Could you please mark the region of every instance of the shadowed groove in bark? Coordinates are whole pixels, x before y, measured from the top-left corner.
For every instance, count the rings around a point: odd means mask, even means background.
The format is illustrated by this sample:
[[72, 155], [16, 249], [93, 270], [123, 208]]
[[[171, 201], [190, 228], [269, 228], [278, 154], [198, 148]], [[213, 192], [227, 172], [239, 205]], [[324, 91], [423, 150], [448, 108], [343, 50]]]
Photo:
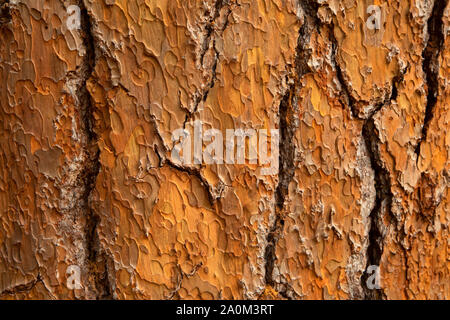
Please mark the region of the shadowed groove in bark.
[[[375, 184], [376, 194], [375, 205], [370, 214], [369, 246], [368, 245], [367, 253], [368, 259], [367, 266], [374, 265], [379, 266], [383, 250], [382, 235], [378, 226], [380, 215], [384, 207], [385, 209], [390, 210], [392, 202], [393, 196], [391, 189], [391, 185], [389, 173], [383, 165], [378, 148], [379, 141], [377, 131], [373, 117], [372, 117], [366, 121], [363, 127], [363, 135], [370, 158], [371, 166], [375, 173]], [[365, 289], [366, 299], [382, 299], [382, 290], [369, 290], [366, 285], [368, 276], [366, 272], [361, 279], [361, 286]]]
[[[398, 85], [403, 81], [403, 77], [407, 69], [401, 70], [399, 75], [395, 76], [392, 80], [392, 84], [391, 95], [385, 99], [382, 103], [378, 104], [374, 110], [368, 115], [368, 119], [364, 121], [362, 133], [370, 159], [371, 166], [375, 173], [375, 184], [376, 194], [375, 205], [369, 216], [370, 220], [369, 243], [367, 250], [367, 255], [368, 259], [366, 268], [371, 265], [380, 266], [381, 257], [383, 252], [383, 236], [379, 228], [380, 220], [383, 211], [392, 216], [392, 203], [394, 198], [391, 187], [390, 175], [388, 170], [384, 165], [379, 149], [381, 142], [378, 137], [378, 132], [375, 123], [374, 117], [383, 107], [388, 106], [398, 98]], [[384, 293], [382, 289], [371, 290], [367, 288], [366, 282], [369, 276], [366, 272], [361, 278], [361, 285], [365, 292], [366, 299], [375, 300], [383, 299]]]
[[[204, 57], [208, 49], [214, 29], [215, 20], [220, 16], [220, 12], [222, 8], [223, 8], [225, 4], [229, 5], [229, 0], [216, 0], [214, 7], [214, 15], [211, 16], [209, 21], [205, 28], [207, 33], [205, 38], [203, 42], [202, 51], [200, 55], [200, 60], [202, 65], [203, 65]], [[208, 9], [207, 14], [209, 14], [210, 13]]]
[[348, 105], [352, 116], [356, 119], [364, 120], [368, 120], [372, 118], [383, 106], [388, 105], [394, 100], [397, 99], [398, 94], [398, 90], [397, 86], [403, 79], [403, 77], [409, 67], [409, 66], [404, 70], [400, 70], [398, 75], [397, 75], [392, 78], [391, 90], [390, 95], [386, 95], [384, 100], [374, 106], [373, 110], [369, 113], [367, 115], [361, 116], [357, 108], [358, 100], [353, 97], [348, 86], [348, 81], [345, 80], [344, 73], [336, 58], [337, 53], [338, 49], [338, 42], [335, 36], [334, 31], [334, 26], [332, 23], [329, 33], [330, 33], [330, 40], [332, 44], [332, 52], [331, 59], [333, 63], [336, 70], [336, 76], [341, 88], [341, 92], [340, 101], [344, 106]]
[[429, 38], [426, 46], [422, 54], [423, 62], [423, 68], [426, 78], [425, 80], [427, 85], [427, 101], [423, 126], [420, 140], [416, 148], [415, 152], [419, 157], [421, 143], [426, 140], [428, 130], [431, 121], [433, 117], [434, 111], [436, 105], [439, 88], [438, 78], [439, 74], [439, 55], [441, 51], [444, 39], [443, 28], [443, 15], [448, 2], [448, 0], [435, 0], [434, 3], [432, 12], [428, 20], [428, 32]]
[[357, 102], [350, 92], [350, 89], [348, 88], [346, 80], [344, 78], [344, 74], [336, 58], [338, 50], [338, 42], [334, 33], [334, 27], [335, 29], [334, 23], [331, 23], [329, 31], [330, 39], [332, 47], [331, 54], [331, 60], [336, 70], [336, 76], [341, 89], [339, 100], [343, 106], [348, 106], [352, 116], [357, 119], [360, 119], [356, 106]]
[[[216, 20], [220, 17], [220, 12], [226, 6], [228, 11], [226, 15], [226, 19], [223, 27], [221, 28], [220, 32], [222, 35], [228, 25], [230, 15], [232, 11], [230, 0], [217, 0], [214, 7], [215, 9], [214, 15], [210, 19], [210, 20], [205, 28], [207, 33], [202, 45], [202, 50], [200, 54], [200, 62], [203, 67], [204, 59], [205, 55], [208, 50], [211, 40], [212, 42], [212, 48], [214, 51], [214, 62], [211, 69], [211, 81], [206, 87], [202, 94], [198, 95], [195, 99], [194, 103], [194, 107], [192, 111], [187, 110], [187, 113], [184, 121], [183, 128], [187, 128], [186, 127], [187, 122], [193, 119], [194, 115], [198, 112], [198, 108], [201, 102], [205, 102], [208, 98], [209, 92], [214, 86], [217, 79], [216, 72], [219, 59], [219, 52], [216, 46], [216, 40], [213, 36], [213, 32], [215, 31], [214, 26], [216, 24]], [[232, 3], [235, 5], [240, 5], [236, 3]]]
[[[265, 281], [266, 285], [275, 286], [275, 281], [273, 278], [273, 272], [276, 259], [276, 245], [284, 226], [284, 219], [282, 214], [285, 198], [288, 192], [288, 186], [293, 177], [294, 171], [294, 160], [295, 148], [293, 144], [293, 136], [294, 130], [289, 124], [288, 116], [292, 112], [292, 108], [291, 104], [295, 88], [294, 84], [284, 96], [280, 104], [280, 144], [279, 148], [280, 152], [279, 159], [279, 182], [275, 194], [275, 210], [276, 214], [275, 221], [270, 230], [267, 236], [267, 244], [265, 250]], [[279, 292], [284, 298], [289, 298], [285, 292]]]
[[400, 70], [400, 74], [392, 78], [391, 92], [389, 96], [385, 97], [384, 101], [378, 103], [370, 113], [364, 117], [360, 116], [356, 106], [358, 102], [352, 95], [345, 79], [344, 74], [336, 58], [338, 47], [338, 43], [333, 31], [334, 27], [332, 24], [330, 32], [330, 36], [332, 45], [332, 60], [336, 69], [336, 75], [342, 90], [340, 100], [343, 105], [348, 105], [352, 116], [357, 119], [368, 120], [372, 118], [383, 106], [388, 105], [394, 100], [397, 99], [398, 93], [398, 83], [403, 80], [403, 76], [406, 70]]
[[[275, 286], [275, 281], [273, 278], [273, 272], [276, 260], [276, 246], [284, 226], [284, 209], [285, 199], [289, 191], [289, 185], [295, 174], [295, 146], [293, 141], [296, 128], [295, 121], [295, 115], [297, 102], [296, 97], [296, 92], [300, 81], [304, 75], [311, 71], [307, 63], [311, 53], [307, 46], [309, 43], [313, 28], [315, 28], [319, 25], [320, 21], [317, 16], [319, 5], [313, 1], [309, 0], [300, 2], [305, 18], [303, 25], [300, 28], [297, 43], [295, 62], [295, 73], [293, 79], [293, 83], [286, 92], [280, 104], [279, 111], [280, 120], [279, 165], [279, 181], [275, 193], [275, 206], [276, 218], [267, 236], [267, 245], [265, 251], [265, 281], [266, 285]], [[291, 299], [287, 292], [289, 290], [289, 284], [282, 284], [283, 289], [278, 293], [285, 298]]]
[[40, 274], [38, 274], [36, 278], [28, 283], [24, 284], [18, 285], [12, 288], [4, 290], [5, 291], [0, 292], [0, 298], [6, 295], [14, 295], [30, 291], [40, 282], [42, 282], [42, 279]]
[[8, 0], [0, 0], [0, 26], [1, 26], [10, 22], [12, 17], [11, 18], [9, 3], [11, 2]]
[[164, 143], [164, 141], [159, 132], [157, 128], [156, 120], [151, 116], [152, 123], [154, 127], [154, 132], [161, 144], [163, 150], [160, 150], [156, 145], [155, 148], [156, 154], [159, 160], [159, 166], [160, 168], [166, 165], [178, 171], [187, 173], [188, 175], [197, 177], [207, 193], [209, 202], [212, 207], [216, 203], [217, 199], [213, 194], [209, 184], [208, 184], [207, 180], [203, 177], [199, 168], [192, 167], [188, 167], [174, 163], [170, 158], [170, 151]]
[[279, 112], [280, 116], [280, 143], [279, 148], [280, 152], [279, 159], [279, 182], [275, 194], [276, 205], [280, 211], [283, 207], [286, 195], [287, 197], [289, 184], [294, 176], [295, 168], [294, 160], [295, 152], [295, 147], [293, 144], [294, 133], [295, 129], [293, 127], [293, 110], [292, 106], [295, 95], [295, 91], [296, 85], [293, 85], [284, 96], [280, 104]]
[[[371, 166], [375, 173], [375, 187], [376, 193], [375, 204], [369, 216], [370, 222], [370, 227], [368, 236], [369, 242], [367, 249], [367, 263], [366, 268], [371, 265], [380, 266], [381, 257], [383, 252], [383, 237], [379, 226], [381, 216], [384, 210], [390, 215], [393, 198], [389, 170], [384, 166], [379, 149], [381, 142], [379, 139], [374, 117], [383, 107], [388, 106], [398, 98], [398, 86], [403, 80], [404, 75], [407, 71], [409, 66], [403, 70], [400, 70], [398, 75], [394, 76], [392, 80], [390, 95], [385, 97], [384, 101], [377, 104], [368, 114], [361, 116], [357, 108], [358, 101], [352, 96], [350, 90], [344, 77], [344, 73], [337, 61], [336, 56], [338, 48], [338, 43], [333, 30], [335, 26], [331, 25], [330, 35], [330, 39], [332, 43], [332, 60], [335, 66], [337, 78], [342, 90], [340, 100], [344, 106], [348, 105], [351, 114], [355, 119], [364, 120], [362, 134], [370, 160]], [[364, 289], [365, 299], [370, 300], [378, 300], [383, 299], [384, 293], [382, 289], [378, 289], [372, 290], [368, 289], [366, 282], [369, 276], [365, 271], [361, 277], [361, 287]]]
[[[87, 148], [86, 153], [88, 157], [81, 177], [85, 185], [85, 191], [83, 197], [83, 204], [86, 217], [86, 245], [88, 252], [87, 263], [90, 273], [89, 278], [93, 280], [97, 299], [105, 299], [112, 298], [112, 292], [108, 277], [106, 261], [100, 254], [100, 245], [97, 233], [97, 227], [100, 217], [94, 213], [90, 206], [89, 198], [95, 186], [96, 179], [99, 173], [100, 168], [99, 155], [99, 149], [97, 143], [97, 136], [93, 129], [94, 124], [92, 99], [88, 90], [86, 84], [94, 72], [96, 60], [96, 49], [95, 40], [92, 31], [92, 24], [86, 7], [83, 0], [79, 0], [79, 5], [81, 9], [81, 31], [86, 52], [81, 67], [80, 73], [82, 80], [81, 85], [78, 89], [77, 94], [81, 109], [81, 115], [83, 122], [84, 133], [87, 138]], [[99, 271], [99, 259], [102, 265]]]
[[288, 191], [289, 184], [292, 179], [294, 171], [294, 156], [295, 148], [292, 141], [294, 130], [290, 127], [288, 118], [290, 113], [292, 113], [291, 103], [295, 88], [294, 84], [288, 91], [283, 98], [280, 104], [280, 125], [281, 133], [279, 151], [280, 149], [279, 162], [279, 182], [275, 193], [276, 219], [267, 236], [267, 245], [265, 249], [265, 283], [274, 287], [275, 282], [273, 278], [273, 272], [276, 259], [276, 254], [275, 250], [277, 242], [284, 225], [284, 220], [280, 211], [283, 209], [284, 201]]
[[[170, 160], [167, 157], [163, 163], [174, 169], [178, 171], [187, 173], [188, 175], [196, 177], [200, 182], [204, 188], [207, 193], [209, 202], [211, 206], [213, 206], [217, 199], [214, 197], [212, 193], [209, 185], [207, 181], [201, 174], [200, 169], [178, 165]], [[161, 158], [160, 158], [160, 162], [161, 162]]]
[[334, 27], [332, 26], [330, 31], [330, 35], [332, 46], [332, 60], [336, 69], [336, 75], [342, 90], [340, 98], [341, 102], [344, 106], [348, 104], [352, 117], [359, 119], [358, 111], [356, 109], [356, 101], [351, 94], [346, 82], [344, 78], [343, 72], [336, 58], [336, 54], [338, 49], [337, 39], [336, 39], [333, 31]]

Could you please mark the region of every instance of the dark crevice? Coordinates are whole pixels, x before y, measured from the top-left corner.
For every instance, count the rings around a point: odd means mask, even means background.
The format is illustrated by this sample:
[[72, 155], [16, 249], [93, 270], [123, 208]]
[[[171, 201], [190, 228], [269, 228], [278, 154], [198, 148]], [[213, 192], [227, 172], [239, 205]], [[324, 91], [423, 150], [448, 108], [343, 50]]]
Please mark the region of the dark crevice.
[[[367, 115], [368, 117], [364, 122], [362, 133], [370, 159], [371, 166], [374, 171], [376, 197], [374, 206], [369, 216], [370, 221], [369, 240], [369, 244], [367, 250], [367, 267], [371, 265], [380, 266], [381, 257], [383, 252], [383, 236], [379, 227], [381, 217], [385, 213], [392, 216], [391, 211], [393, 196], [389, 171], [385, 167], [379, 149], [381, 142], [378, 137], [378, 131], [376, 127], [374, 117], [383, 107], [388, 106], [398, 98], [398, 85], [403, 81], [404, 75], [408, 71], [408, 67], [404, 70], [400, 70], [400, 74], [393, 78], [390, 96], [386, 97], [384, 101], [380, 103]], [[371, 300], [383, 300], [384, 294], [382, 289], [368, 289], [366, 282], [369, 276], [366, 272], [361, 278], [361, 285], [365, 292], [365, 298]], [[357, 116], [353, 111], [353, 116]]]
[[293, 136], [294, 130], [290, 127], [289, 122], [288, 115], [292, 109], [290, 107], [295, 86], [292, 86], [283, 98], [280, 104], [280, 127], [281, 133], [279, 151], [280, 149], [279, 162], [279, 182], [275, 192], [276, 216], [275, 221], [270, 230], [267, 236], [267, 245], [265, 249], [265, 280], [266, 284], [274, 287], [275, 283], [273, 276], [273, 272], [276, 259], [276, 254], [275, 250], [277, 241], [284, 226], [284, 219], [281, 212], [283, 208], [285, 197], [288, 192], [288, 186], [293, 177], [295, 168], [294, 165], [294, 160], [295, 148], [293, 144]]
[[[369, 240], [369, 244], [367, 250], [367, 267], [373, 265], [380, 267], [381, 258], [383, 253], [383, 235], [379, 226], [382, 224], [381, 217], [387, 215], [392, 217], [392, 207], [393, 197], [392, 188], [389, 171], [383, 163], [379, 148], [382, 143], [379, 138], [379, 133], [376, 127], [374, 117], [383, 107], [388, 106], [394, 101], [396, 101], [398, 96], [398, 85], [404, 80], [404, 75], [410, 67], [400, 71], [400, 73], [392, 79], [391, 93], [384, 101], [376, 105], [374, 109], [366, 115], [367, 119], [364, 122], [362, 133], [370, 159], [372, 169], [374, 170], [376, 197], [374, 206], [369, 216], [370, 221]], [[361, 285], [364, 290], [366, 299], [371, 300], [380, 300], [386, 297], [382, 289], [369, 289], [366, 282], [370, 274], [364, 273], [361, 279]], [[357, 117], [354, 112], [353, 115]]]
[[[336, 72], [337, 78], [339, 82], [343, 92], [343, 95], [341, 95], [341, 103], [344, 105], [348, 105], [352, 114], [353, 118], [359, 118], [358, 112], [356, 108], [357, 103], [356, 99], [352, 96], [344, 78], [343, 72], [335, 57], [337, 48], [337, 45], [335, 41], [332, 42], [333, 51], [333, 55], [334, 63], [336, 68]], [[334, 34], [333, 37], [334, 39]]]
[[[211, 206], [213, 206], [217, 200], [213, 195], [207, 181], [201, 174], [200, 170], [196, 168], [191, 167], [187, 167], [180, 165], [178, 165], [170, 160], [170, 159], [166, 158], [164, 164], [165, 164], [170, 167], [179, 171], [184, 172], [190, 175], [191, 176], [195, 176], [200, 181], [204, 188], [207, 192], [209, 201]], [[159, 154], [158, 157], [160, 157]]]
[[439, 55], [441, 51], [444, 39], [444, 36], [442, 28], [444, 11], [449, 0], [436, 0], [434, 3], [432, 12], [428, 20], [427, 26], [429, 38], [426, 46], [422, 54], [423, 60], [423, 70], [426, 76], [427, 90], [427, 101], [423, 126], [422, 129], [421, 137], [415, 151], [418, 156], [420, 153], [420, 148], [422, 141], [426, 141], [427, 134], [431, 120], [432, 120], [439, 90], [439, 83], [438, 79], [439, 67]]
[[164, 143], [164, 141], [159, 132], [157, 128], [156, 119], [152, 117], [153, 122], [154, 126], [154, 132], [158, 138], [158, 139], [163, 150], [160, 150], [156, 144], [155, 147], [155, 152], [158, 158], [160, 168], [166, 165], [176, 170], [187, 173], [189, 175], [197, 177], [206, 191], [208, 195], [208, 199], [212, 207], [216, 202], [217, 198], [213, 196], [212, 191], [207, 181], [201, 174], [200, 169], [191, 167], [187, 167], [182, 165], [179, 165], [170, 160], [170, 158], [166, 156], [170, 151]]
[[158, 139], [163, 150], [159, 150], [159, 146], [155, 145], [155, 152], [158, 158], [160, 168], [166, 165], [176, 170], [187, 173], [189, 175], [197, 177], [206, 191], [208, 195], [208, 199], [211, 205], [215, 204], [217, 199], [214, 197], [207, 181], [201, 174], [200, 169], [191, 167], [186, 167], [182, 165], [179, 165], [170, 160], [166, 155], [171, 151], [165, 146], [164, 141], [159, 132], [157, 126], [156, 119], [152, 117], [152, 121], [154, 126], [154, 132]]
[[[212, 47], [214, 51], [214, 62], [211, 68], [211, 80], [202, 94], [196, 97], [193, 110], [187, 110], [186, 116], [183, 124], [183, 128], [186, 129], [186, 124], [193, 119], [198, 110], [199, 105], [207, 100], [210, 91], [215, 85], [217, 79], [216, 72], [219, 60], [219, 52], [216, 46], [216, 41], [213, 35], [215, 31], [216, 20], [220, 17], [221, 10], [227, 6], [227, 11], [224, 26], [218, 31], [223, 33], [227, 27], [229, 22], [229, 17], [232, 11], [230, 4], [230, 0], [217, 0], [214, 9], [214, 13], [211, 17], [205, 29], [207, 33], [203, 43], [202, 51], [200, 55], [200, 60], [202, 67], [203, 65], [205, 55], [209, 48], [211, 40], [213, 42]], [[207, 192], [209, 201], [212, 206], [216, 203], [217, 198], [213, 196], [212, 191], [207, 181], [201, 174], [200, 170], [195, 168], [178, 165], [166, 158], [165, 160], [157, 151], [157, 153], [161, 167], [164, 163], [177, 170], [185, 172], [198, 178]], [[164, 146], [166, 154], [169, 151]], [[163, 145], [163, 142], [161, 136], [160, 138]], [[210, 11], [205, 14], [209, 15]]]
[[[398, 86], [403, 81], [405, 73], [409, 70], [409, 66], [402, 70], [399, 70], [398, 75], [392, 78], [391, 91], [381, 102], [377, 104], [366, 114], [361, 114], [358, 107], [361, 102], [355, 99], [352, 95], [345, 79], [344, 73], [339, 64], [336, 58], [338, 47], [338, 43], [333, 31], [335, 26], [331, 25], [330, 35], [330, 39], [332, 43], [332, 60], [336, 69], [336, 75], [342, 89], [340, 100], [342, 105], [348, 105], [351, 115], [356, 119], [364, 120], [362, 135], [370, 158], [371, 166], [374, 171], [376, 197], [374, 206], [369, 216], [370, 222], [370, 228], [368, 236], [369, 240], [367, 251], [367, 267], [371, 265], [380, 266], [380, 263], [383, 251], [383, 236], [379, 226], [383, 222], [379, 221], [384, 214], [392, 216], [391, 208], [392, 206], [393, 196], [389, 171], [385, 168], [379, 148], [381, 142], [378, 137], [378, 131], [376, 127], [374, 117], [383, 107], [388, 106], [398, 98]], [[365, 294], [365, 299], [372, 300], [379, 300], [385, 297], [384, 293], [382, 289], [369, 289], [366, 283], [370, 275], [365, 272], [361, 278], [361, 285]]]
[[[315, 0], [300, 0], [300, 5], [305, 15], [305, 19], [304, 23], [301, 28], [300, 33], [300, 39], [304, 39], [305, 35], [309, 38], [312, 33], [311, 31], [314, 29], [320, 32], [318, 26], [320, 26], [321, 22], [318, 15], [318, 11], [320, 6]], [[307, 44], [306, 42], [302, 44]], [[304, 32], [307, 31], [309, 32]]]
[[[205, 55], [208, 50], [214, 29], [215, 20], [220, 16], [220, 12], [226, 1], [222, 0], [217, 0], [215, 4], [214, 10], [214, 14], [212, 15], [211, 16], [205, 28], [206, 30], [206, 36], [203, 42], [202, 51], [200, 55], [200, 61], [203, 66], [203, 64]], [[206, 14], [208, 15], [210, 14], [209, 10]]]
[[81, 10], [81, 23], [83, 43], [86, 52], [82, 62], [80, 72], [82, 83], [77, 93], [81, 107], [82, 117], [84, 124], [84, 130], [87, 135], [89, 142], [95, 144], [96, 139], [96, 135], [93, 129], [93, 122], [94, 120], [92, 114], [94, 108], [92, 104], [91, 97], [86, 85], [87, 82], [94, 72], [96, 59], [95, 46], [95, 41], [91, 30], [92, 27], [88, 13], [83, 1], [79, 2]]
[[79, 0], [79, 4], [81, 11], [81, 32], [86, 53], [83, 59], [80, 71], [81, 84], [78, 89], [77, 94], [81, 110], [81, 115], [83, 122], [83, 131], [87, 138], [86, 153], [87, 157], [81, 178], [85, 186], [83, 197], [83, 205], [86, 216], [86, 229], [87, 263], [91, 278], [95, 287], [94, 289], [97, 299], [107, 299], [112, 297], [111, 287], [108, 280], [107, 268], [105, 259], [100, 255], [100, 243], [97, 232], [97, 228], [100, 218], [90, 207], [90, 196], [95, 187], [96, 179], [99, 173], [100, 168], [99, 155], [99, 148], [97, 144], [97, 136], [94, 130], [94, 116], [93, 118], [94, 107], [92, 99], [87, 87], [87, 82], [92, 76], [94, 72], [96, 60], [96, 46], [94, 37], [92, 31], [92, 26], [90, 17], [83, 1]]
[[[389, 103], [390, 102], [397, 100], [398, 96], [398, 89], [397, 87], [399, 82], [403, 81], [403, 77], [402, 76], [400, 77], [394, 77], [393, 79], [391, 95], [389, 99]], [[385, 103], [386, 105], [386, 102]]]
[[333, 31], [330, 31], [332, 43], [332, 60], [335, 66], [337, 78], [339, 82], [342, 89], [342, 93], [340, 98], [342, 105], [348, 105], [350, 109], [351, 113], [354, 118], [363, 120], [367, 120], [373, 117], [380, 110], [385, 106], [388, 105], [397, 99], [398, 95], [398, 85], [403, 79], [404, 74], [408, 70], [400, 70], [399, 75], [392, 78], [391, 90], [390, 95], [387, 95], [384, 100], [376, 105], [367, 115], [361, 116], [357, 108], [358, 102], [351, 94], [346, 82], [344, 78], [343, 72], [341, 68], [336, 59], [336, 54], [338, 46], [337, 41], [334, 36]]
[[[210, 42], [213, 41], [214, 57], [214, 63], [212, 67], [212, 73], [211, 82], [202, 96], [197, 99], [196, 104], [195, 112], [198, 106], [201, 101], [206, 101], [210, 89], [213, 88], [216, 80], [216, 71], [219, 58], [219, 53], [216, 47], [216, 42], [213, 37], [213, 33], [215, 30], [216, 21], [220, 16], [221, 11], [224, 6], [229, 4], [229, 0], [217, 0], [215, 4], [215, 11], [213, 16], [211, 16], [210, 20], [206, 28], [207, 34], [204, 41], [200, 60], [202, 67], [204, 62], [204, 57], [209, 47]], [[228, 17], [231, 12], [231, 8], [228, 8], [228, 14], [227, 12], [226, 22], [223, 27], [220, 31], [223, 32], [228, 24]]]
[[389, 106], [392, 102], [397, 100], [398, 94], [398, 84], [402, 82], [404, 77], [404, 72], [405, 74], [406, 70], [402, 71], [401, 71], [400, 75], [398, 75], [392, 78], [391, 90], [391, 94], [385, 98], [385, 100], [375, 106], [375, 108], [368, 113], [367, 118], [369, 120], [373, 118], [384, 106]]
[[296, 57], [295, 62], [296, 74], [294, 79], [298, 85], [302, 77], [308, 73], [313, 72], [310, 68], [307, 63], [310, 58], [312, 53], [310, 47], [310, 38], [314, 31], [321, 32], [319, 27], [321, 23], [318, 15], [319, 5], [315, 1], [309, 0], [305, 1], [301, 1], [300, 4], [304, 13], [304, 22], [299, 31], [299, 36], [297, 42]]
[[398, 90], [397, 86], [403, 79], [404, 74], [408, 71], [409, 66], [403, 70], [399, 70], [399, 74], [392, 79], [391, 90], [390, 95], [386, 95], [385, 99], [376, 105], [374, 107], [368, 114], [362, 115], [358, 109], [358, 100], [354, 98], [352, 94], [345, 78], [344, 73], [338, 62], [336, 57], [338, 48], [338, 43], [336, 38], [334, 34], [334, 25], [331, 25], [330, 32], [330, 38], [332, 45], [332, 53], [331, 58], [334, 65], [336, 69], [336, 75], [342, 91], [341, 92], [340, 100], [343, 106], [348, 105], [352, 115], [355, 119], [367, 120], [373, 117], [383, 106], [388, 105], [393, 101], [397, 99], [398, 94]]
[[4, 290], [5, 291], [0, 292], [0, 297], [2, 297], [8, 295], [14, 295], [31, 291], [39, 282], [43, 282], [40, 274], [38, 274], [38, 276], [32, 281], [28, 283], [24, 284], [18, 285], [12, 288]]
[[[286, 197], [289, 191], [289, 185], [293, 179], [295, 174], [295, 153], [294, 136], [296, 128], [296, 92], [303, 76], [311, 71], [307, 63], [311, 55], [311, 51], [308, 46], [313, 29], [317, 29], [320, 24], [317, 14], [319, 6], [315, 1], [308, 0], [300, 2], [305, 16], [304, 23], [300, 28], [297, 43], [294, 72], [293, 77], [293, 83], [288, 89], [280, 103], [279, 112], [280, 117], [279, 170], [278, 176], [279, 180], [275, 193], [275, 210], [276, 214], [275, 221], [268, 233], [267, 238], [267, 244], [265, 250], [265, 284], [273, 287], [277, 284], [273, 278], [273, 273], [276, 261], [276, 247], [278, 240], [282, 233], [285, 224], [284, 215], [284, 206]], [[283, 284], [276, 289], [284, 289], [277, 292], [286, 299], [291, 299], [287, 292], [289, 285]]]
[[10, 1], [8, 0], [0, 0], [0, 26], [1, 26], [10, 22], [12, 18], [11, 16], [10, 9]]
[[293, 126], [293, 113], [292, 104], [295, 93], [295, 85], [290, 88], [281, 101], [279, 110], [280, 122], [280, 134], [279, 157], [279, 182], [276, 190], [275, 199], [276, 205], [280, 210], [283, 208], [284, 202], [288, 192], [289, 183], [292, 181], [295, 171], [294, 156], [295, 158], [295, 147], [293, 143], [295, 129]]
[[354, 118], [359, 118], [359, 113], [357, 109], [357, 101], [352, 95], [347, 85], [347, 82], [344, 77], [344, 74], [338, 62], [336, 57], [338, 49], [338, 42], [334, 34], [334, 25], [331, 25], [330, 32], [330, 40], [332, 44], [332, 53], [331, 58], [336, 70], [336, 75], [342, 91], [340, 96], [340, 100], [343, 106], [348, 105], [350, 109], [351, 113]]
[[187, 112], [184, 123], [183, 128], [185, 128], [188, 121], [192, 119], [195, 113], [197, 113], [200, 103], [206, 101], [208, 97], [210, 89], [213, 88], [217, 79], [216, 72], [219, 59], [219, 52], [216, 46], [216, 41], [213, 36], [213, 32], [215, 31], [216, 20], [220, 17], [220, 13], [223, 8], [228, 5], [227, 10], [224, 26], [219, 30], [222, 34], [228, 25], [229, 21], [228, 19], [232, 11], [229, 0], [218, 0], [215, 4], [215, 10], [214, 15], [211, 16], [207, 26], [205, 27], [207, 34], [203, 42], [202, 49], [200, 56], [200, 62], [203, 67], [204, 62], [204, 58], [209, 47], [211, 40], [213, 43], [212, 47], [214, 51], [214, 62], [211, 69], [211, 81], [207, 86], [203, 93], [195, 98], [194, 106], [193, 110], [188, 110], [188, 114]]
[[[383, 210], [391, 210], [391, 208], [393, 197], [391, 186], [390, 176], [388, 170], [384, 167], [378, 147], [379, 143], [378, 134], [373, 118], [372, 117], [366, 121], [363, 127], [363, 137], [365, 141], [368, 152], [370, 158], [371, 166], [374, 171], [376, 195], [375, 205], [371, 212], [369, 217], [371, 223], [369, 233], [369, 245], [367, 251], [368, 260], [367, 264], [368, 266], [373, 265], [379, 266], [383, 250], [382, 238], [382, 234], [379, 228], [380, 218], [382, 214]], [[365, 290], [367, 299], [381, 299], [383, 296], [382, 290], [369, 290], [366, 285], [368, 275], [365, 273], [363, 277], [361, 278], [362, 286]]]

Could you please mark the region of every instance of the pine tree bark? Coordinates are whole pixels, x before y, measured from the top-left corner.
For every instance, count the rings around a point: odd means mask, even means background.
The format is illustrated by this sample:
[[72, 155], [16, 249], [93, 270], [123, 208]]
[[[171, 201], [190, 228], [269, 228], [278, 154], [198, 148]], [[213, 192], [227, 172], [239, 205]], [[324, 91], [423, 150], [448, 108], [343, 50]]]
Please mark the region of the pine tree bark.
[[[450, 221], [450, 132], [449, 127], [450, 7], [449, 0], [387, 1], [325, 0], [153, 0], [0, 0], [0, 299], [450, 299], [449, 225]], [[184, 164], [172, 160], [176, 143], [171, 135], [180, 128], [193, 133], [197, 123], [225, 134], [227, 129], [279, 130], [279, 170], [273, 175], [263, 174], [260, 164], [242, 164]], [[370, 265], [379, 267], [379, 286], [371, 287]], [[79, 282], [74, 288], [68, 283], [75, 265]]]

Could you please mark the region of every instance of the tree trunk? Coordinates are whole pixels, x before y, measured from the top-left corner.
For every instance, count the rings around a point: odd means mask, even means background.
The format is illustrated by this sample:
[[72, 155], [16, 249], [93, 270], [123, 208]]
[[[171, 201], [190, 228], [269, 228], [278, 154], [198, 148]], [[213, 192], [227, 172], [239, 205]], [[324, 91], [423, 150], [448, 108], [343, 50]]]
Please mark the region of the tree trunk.
[[[450, 299], [449, 225], [450, 221], [450, 132], [449, 127], [450, 1], [296, 0], [65, 0], [0, 0], [0, 299]], [[238, 136], [232, 150], [227, 135], [233, 128]], [[247, 150], [242, 164], [238, 150]], [[261, 142], [267, 136], [268, 153]]]

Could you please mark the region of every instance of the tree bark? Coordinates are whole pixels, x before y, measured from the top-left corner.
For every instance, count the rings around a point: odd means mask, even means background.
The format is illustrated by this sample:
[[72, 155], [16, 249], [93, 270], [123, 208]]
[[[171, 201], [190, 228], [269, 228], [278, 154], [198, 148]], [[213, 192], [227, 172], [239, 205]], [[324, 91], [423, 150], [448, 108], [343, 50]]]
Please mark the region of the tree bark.
[[[388, 1], [324, 0], [171, 0], [167, 1], [115, 0], [0, 0], [0, 299], [450, 299], [449, 225], [450, 221], [450, 132], [449, 127], [450, 7], [449, 0]], [[193, 140], [191, 164], [174, 159], [177, 129], [194, 137], [199, 123], [202, 130], [215, 129], [225, 139], [227, 129], [267, 132], [270, 142], [277, 143], [275, 132], [279, 131], [278, 171], [265, 175], [259, 146], [256, 164], [248, 154], [245, 163], [206, 163], [204, 135], [199, 156]], [[379, 270], [378, 282], [373, 279], [372, 266]], [[269, 155], [277, 155], [273, 143]]]

